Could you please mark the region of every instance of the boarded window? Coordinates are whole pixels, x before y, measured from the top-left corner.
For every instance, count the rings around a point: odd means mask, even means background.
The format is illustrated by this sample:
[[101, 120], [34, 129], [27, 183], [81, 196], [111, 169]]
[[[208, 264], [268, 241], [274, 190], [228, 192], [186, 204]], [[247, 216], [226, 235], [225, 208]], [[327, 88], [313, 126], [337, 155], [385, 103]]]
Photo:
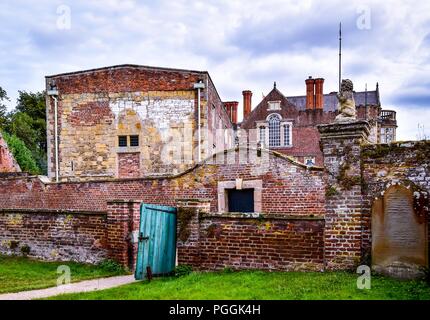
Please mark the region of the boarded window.
[[227, 191], [228, 193], [228, 206], [229, 212], [254, 212], [254, 189], [247, 189], [239, 190], [235, 189], [231, 189]]

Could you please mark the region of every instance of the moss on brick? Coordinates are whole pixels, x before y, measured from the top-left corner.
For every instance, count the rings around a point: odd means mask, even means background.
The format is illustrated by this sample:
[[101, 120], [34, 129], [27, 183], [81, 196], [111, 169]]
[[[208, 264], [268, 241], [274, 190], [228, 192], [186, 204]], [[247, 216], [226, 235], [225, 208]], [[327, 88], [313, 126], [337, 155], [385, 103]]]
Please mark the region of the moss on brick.
[[183, 242], [186, 242], [189, 238], [191, 234], [191, 230], [190, 225], [192, 220], [196, 213], [196, 210], [193, 208], [189, 208], [179, 207], [177, 211], [177, 216], [179, 223], [178, 239]]

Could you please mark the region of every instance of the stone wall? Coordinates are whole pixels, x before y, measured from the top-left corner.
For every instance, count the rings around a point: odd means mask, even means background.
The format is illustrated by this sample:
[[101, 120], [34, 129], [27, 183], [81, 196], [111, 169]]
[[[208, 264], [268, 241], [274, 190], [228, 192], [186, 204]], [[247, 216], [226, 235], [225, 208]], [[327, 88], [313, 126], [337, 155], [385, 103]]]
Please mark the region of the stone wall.
[[[391, 217], [386, 216], [384, 220], [389, 221], [393, 218], [397, 221], [395, 226], [398, 230], [391, 228], [385, 230], [384, 238], [393, 240], [388, 242], [383, 250], [389, 250], [397, 242], [400, 235], [403, 248], [390, 253], [391, 257], [398, 255], [390, 264], [378, 269], [383, 272], [391, 275], [403, 277], [413, 277], [424, 272], [417, 267], [423, 266], [428, 268], [429, 246], [429, 211], [430, 205], [429, 201], [430, 185], [430, 141], [417, 141], [415, 142], [401, 142], [379, 145], [368, 145], [363, 147], [361, 153], [364, 186], [363, 191], [363, 256], [372, 257], [372, 245], [375, 250], [375, 245], [372, 234], [378, 226], [372, 224], [372, 216], [376, 215], [387, 214], [393, 199], [390, 195], [394, 189], [411, 194], [406, 199], [405, 207], [396, 207], [393, 213], [391, 209]], [[419, 255], [411, 254], [419, 248], [424, 251]], [[403, 254], [402, 250], [409, 247], [410, 254]], [[412, 209], [413, 213], [408, 217], [409, 205]], [[427, 237], [426, 241], [422, 242], [421, 236]], [[369, 259], [369, 263], [376, 262]]]

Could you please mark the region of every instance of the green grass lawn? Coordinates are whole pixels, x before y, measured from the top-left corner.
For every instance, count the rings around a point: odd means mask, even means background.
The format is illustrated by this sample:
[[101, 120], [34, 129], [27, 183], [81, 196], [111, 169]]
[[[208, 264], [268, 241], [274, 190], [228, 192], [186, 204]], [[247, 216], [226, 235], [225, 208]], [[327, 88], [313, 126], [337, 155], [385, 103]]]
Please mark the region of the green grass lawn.
[[56, 286], [58, 277], [61, 275], [57, 273], [57, 267], [61, 265], [66, 265], [70, 267], [71, 273], [71, 281], [74, 282], [91, 279], [119, 275], [125, 272], [113, 264], [109, 263], [104, 263], [98, 266], [83, 264], [72, 262], [43, 262], [21, 257], [0, 256], [0, 293], [6, 293], [37, 289]]
[[200, 300], [209, 299], [348, 299], [430, 299], [430, 288], [425, 282], [415, 281], [401, 281], [373, 275], [370, 290], [359, 290], [356, 286], [357, 274], [339, 272], [317, 273], [280, 272], [242, 271], [244, 272], [194, 273], [182, 277], [158, 278], [149, 283], [145, 281], [97, 292], [62, 295], [51, 299], [126, 299], [130, 300], [141, 299], [196, 299]]

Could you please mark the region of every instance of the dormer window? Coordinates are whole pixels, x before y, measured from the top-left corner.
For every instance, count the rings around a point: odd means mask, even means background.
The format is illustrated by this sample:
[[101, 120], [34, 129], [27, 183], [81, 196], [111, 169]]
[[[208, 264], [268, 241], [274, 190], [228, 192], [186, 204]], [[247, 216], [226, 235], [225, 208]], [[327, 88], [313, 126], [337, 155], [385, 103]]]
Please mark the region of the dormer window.
[[269, 101], [268, 104], [268, 110], [281, 110], [281, 101]]

